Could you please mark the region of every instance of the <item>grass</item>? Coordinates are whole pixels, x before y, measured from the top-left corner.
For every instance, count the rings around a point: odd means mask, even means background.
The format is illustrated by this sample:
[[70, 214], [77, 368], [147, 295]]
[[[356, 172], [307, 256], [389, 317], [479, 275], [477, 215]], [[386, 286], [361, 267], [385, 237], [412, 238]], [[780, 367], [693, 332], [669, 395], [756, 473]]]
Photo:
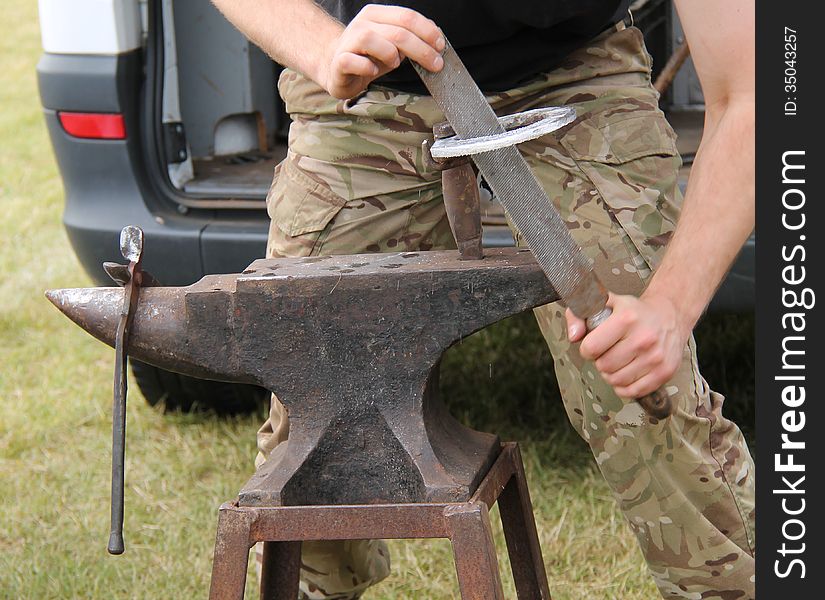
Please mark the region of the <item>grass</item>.
[[[112, 352], [70, 324], [42, 298], [44, 288], [86, 286], [90, 282], [75, 259], [60, 223], [62, 191], [40, 112], [34, 69], [40, 50], [34, 1], [0, 3], [0, 19], [10, 25], [0, 40], [0, 280], [0, 598], [183, 598], [206, 597], [217, 507], [235, 494], [251, 473], [255, 434], [261, 415], [234, 419], [162, 414], [150, 408], [133, 392], [128, 412], [126, 556], [118, 558], [107, 556], [111, 378]], [[520, 315], [474, 336], [450, 352], [444, 363], [444, 390], [456, 415], [478, 428], [499, 431], [503, 437], [522, 440], [541, 538], [554, 598], [561, 600], [616, 598], [639, 600], [657, 596], [632, 537], [592, 463], [587, 448], [565, 423], [547, 353], [529, 315]], [[373, 598], [454, 598], [457, 590], [448, 545], [442, 541], [394, 542], [394, 575], [369, 595]], [[752, 355], [752, 321], [745, 317], [715, 317], [703, 326], [699, 342], [708, 357], [708, 380], [723, 389], [734, 390], [734, 408], [752, 406]], [[514, 596], [507, 570], [502, 564], [509, 598]], [[740, 421], [752, 422], [752, 413], [738, 409]], [[500, 527], [496, 526], [497, 539], [504, 556]]]

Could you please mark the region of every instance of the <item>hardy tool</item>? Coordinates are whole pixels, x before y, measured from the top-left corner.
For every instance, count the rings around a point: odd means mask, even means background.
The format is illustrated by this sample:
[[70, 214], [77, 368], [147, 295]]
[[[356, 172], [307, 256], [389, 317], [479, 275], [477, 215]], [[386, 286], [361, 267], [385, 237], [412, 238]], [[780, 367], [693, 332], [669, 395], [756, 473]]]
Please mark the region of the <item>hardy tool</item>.
[[[544, 135], [575, 120], [575, 110], [571, 107], [549, 108], [498, 118], [451, 45], [448, 41], [442, 55], [444, 67], [436, 74], [414, 63], [416, 70], [434, 99], [443, 111], [456, 136], [451, 138], [437, 140], [429, 150], [435, 159], [469, 155], [501, 203], [560, 297], [575, 315], [585, 320], [589, 332], [610, 317], [611, 309], [606, 306], [608, 292], [593, 271], [592, 265], [569, 233], [562, 219], [515, 145]], [[649, 415], [661, 419], [669, 417], [673, 409], [672, 401], [664, 390], [660, 389], [637, 400]]]
[[144, 236], [142, 230], [135, 226], [127, 226], [120, 233], [120, 250], [123, 257], [129, 261], [128, 266], [105, 262], [104, 268], [113, 280], [124, 287], [123, 299], [115, 336], [115, 359], [113, 405], [113, 425], [111, 503], [111, 520], [108, 550], [110, 554], [117, 555], [124, 553], [123, 529], [124, 513], [125, 439], [127, 380], [127, 354], [129, 342], [129, 336], [143, 279], [143, 273], [141, 268]]

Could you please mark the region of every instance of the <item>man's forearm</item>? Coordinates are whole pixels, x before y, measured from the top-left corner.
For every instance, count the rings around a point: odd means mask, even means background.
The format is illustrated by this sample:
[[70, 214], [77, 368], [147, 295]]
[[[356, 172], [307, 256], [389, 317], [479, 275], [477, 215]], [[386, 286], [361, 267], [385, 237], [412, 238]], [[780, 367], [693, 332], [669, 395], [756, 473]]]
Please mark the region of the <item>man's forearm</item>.
[[708, 107], [704, 136], [693, 166], [681, 217], [666, 254], [643, 297], [656, 297], [670, 299], [683, 321], [682, 326], [690, 331], [701, 315], [754, 226], [754, 109], [752, 98], [734, 99], [721, 108]]
[[318, 70], [328, 61], [329, 47], [344, 29], [343, 25], [327, 14], [311, 0], [211, 0], [225, 17], [253, 42], [280, 64], [299, 71], [317, 82], [323, 77]]

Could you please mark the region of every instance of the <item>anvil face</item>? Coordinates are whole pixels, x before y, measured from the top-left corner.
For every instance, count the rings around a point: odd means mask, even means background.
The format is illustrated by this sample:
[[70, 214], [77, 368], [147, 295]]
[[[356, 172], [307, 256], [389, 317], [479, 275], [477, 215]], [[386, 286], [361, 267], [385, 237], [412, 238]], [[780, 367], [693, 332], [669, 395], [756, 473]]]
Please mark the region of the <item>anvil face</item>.
[[[258, 260], [241, 274], [209, 276], [187, 288], [147, 288], [142, 290], [131, 333], [128, 352], [137, 359], [193, 376], [258, 384], [276, 393], [289, 412], [290, 440], [284, 443], [241, 491], [241, 504], [274, 505], [466, 501], [499, 449], [497, 437], [467, 429], [449, 416], [437, 396], [438, 363], [444, 351], [455, 342], [500, 319], [557, 299], [554, 291], [528, 250], [509, 249], [492, 251], [483, 260], [461, 261], [455, 251]], [[122, 296], [119, 288], [50, 291], [49, 297], [68, 317], [111, 346]]]

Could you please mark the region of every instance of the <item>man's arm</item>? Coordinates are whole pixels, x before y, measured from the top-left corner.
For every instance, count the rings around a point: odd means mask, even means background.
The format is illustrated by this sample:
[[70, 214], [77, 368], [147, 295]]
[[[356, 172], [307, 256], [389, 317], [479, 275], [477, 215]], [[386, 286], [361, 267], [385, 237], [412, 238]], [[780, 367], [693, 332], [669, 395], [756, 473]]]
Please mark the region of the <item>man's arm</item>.
[[705, 97], [706, 109], [704, 133], [692, 170], [682, 213], [663, 261], [641, 297], [619, 296], [610, 298], [614, 313], [603, 325], [585, 336], [584, 323], [568, 312], [569, 338], [575, 342], [583, 338], [580, 350], [583, 357], [594, 360], [597, 368], [621, 397], [634, 398], [652, 392], [668, 381], [678, 367], [684, 346], [692, 330], [754, 226], [754, 193], [755, 57], [753, 0], [675, 0]]
[[311, 0], [212, 0], [216, 7], [244, 34], [279, 63], [301, 72], [338, 98], [351, 98], [367, 88], [370, 82], [396, 68], [406, 56], [433, 71], [441, 70], [443, 61], [439, 54], [445, 45], [444, 36], [433, 22], [413, 10], [396, 6], [368, 5], [345, 27], [327, 14]]

